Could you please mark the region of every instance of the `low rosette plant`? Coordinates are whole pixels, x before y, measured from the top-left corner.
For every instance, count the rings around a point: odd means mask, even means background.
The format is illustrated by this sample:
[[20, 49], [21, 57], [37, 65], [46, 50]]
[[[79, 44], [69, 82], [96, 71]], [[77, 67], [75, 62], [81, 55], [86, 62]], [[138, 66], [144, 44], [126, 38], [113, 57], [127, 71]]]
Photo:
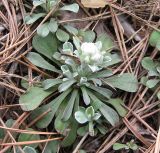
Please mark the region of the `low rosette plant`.
[[[86, 109], [84, 107], [80, 107], [78, 111], [76, 112], [75, 113], [75, 119], [81, 124], [89, 123], [84, 127], [83, 128], [83, 129], [82, 128], [82, 127], [78, 129], [80, 130], [79, 131], [81, 130], [80, 135], [85, 132], [86, 133], [89, 131], [89, 134], [92, 136], [96, 135], [95, 134], [94, 126], [95, 126], [97, 120], [100, 120], [101, 114], [97, 112], [95, 114], [95, 111], [93, 107], [91, 106]], [[83, 130], [84, 131], [84, 132], [81, 131]], [[99, 123], [98, 121], [97, 124]], [[101, 124], [100, 126], [102, 126]]]
[[[111, 40], [107, 36], [103, 35], [99, 36], [95, 42], [90, 41], [83, 42], [82, 43], [78, 37], [73, 37], [73, 41], [64, 43], [62, 48], [58, 48], [55, 36], [51, 34], [46, 38], [44, 39], [35, 36], [33, 40], [33, 45], [39, 53], [31, 52], [28, 54], [27, 58], [33, 65], [50, 71], [50, 77], [52, 74], [51, 72], [57, 73], [57, 78], [52, 78], [44, 77], [38, 85], [34, 84], [28, 88], [27, 92], [20, 97], [20, 103], [23, 110], [28, 111], [34, 110], [30, 118], [34, 119], [40, 115], [45, 114], [41, 119], [36, 122], [36, 125], [40, 128], [46, 128], [50, 124], [55, 116], [54, 126], [57, 131], [65, 135], [67, 129], [67, 137], [63, 141], [63, 145], [66, 146], [74, 142], [77, 134], [78, 122], [81, 124], [89, 124], [88, 130], [91, 135], [94, 135], [94, 127], [98, 127], [95, 123], [100, 123], [103, 127], [109, 123], [113, 126], [119, 122], [119, 116], [125, 116], [126, 112], [123, 106], [123, 102], [119, 99], [111, 99], [114, 89], [112, 88], [118, 88], [125, 91], [134, 92], [137, 90], [137, 80], [133, 74], [125, 73], [121, 75], [112, 75], [111, 66], [121, 62], [120, 56], [116, 53], [112, 52], [113, 46]], [[80, 118], [85, 116], [77, 116], [83, 108], [79, 106], [87, 108], [86, 113], [86, 122], [80, 122]], [[54, 94], [57, 96], [47, 104], [40, 106], [47, 96]], [[99, 132], [106, 130], [99, 127]], [[42, 43], [38, 40], [43, 40]], [[43, 47], [46, 46], [47, 50]], [[101, 119], [104, 122], [100, 122]]]
[[[159, 88], [160, 84], [160, 63], [157, 59], [157, 61], [153, 61], [150, 57], [145, 57], [144, 59], [143, 57], [142, 64], [143, 67], [146, 71], [147, 69], [148, 75], [146, 77], [142, 77], [141, 79], [141, 83], [143, 84], [150, 89], [155, 90], [158, 88]], [[158, 91], [157, 94], [158, 99], [160, 99], [160, 91]]]
[[138, 150], [139, 147], [138, 146], [133, 139], [132, 140], [126, 143], [127, 144], [120, 143], [116, 143], [113, 145], [113, 149], [116, 151], [121, 150], [126, 150], [128, 152], [132, 151], [130, 150], [134, 151]]
[[68, 41], [71, 33], [71, 35], [76, 35], [78, 31], [73, 26], [66, 24], [60, 24], [60, 22], [61, 14], [67, 11], [67, 12], [78, 13], [79, 9], [79, 5], [77, 3], [67, 4], [62, 3], [60, 0], [33, 0], [33, 4], [32, 2], [33, 7], [31, 12], [26, 14], [25, 19], [25, 23], [29, 25], [32, 24], [37, 23], [38, 20], [42, 20], [43, 19], [52, 11], [52, 12], [49, 17], [44, 23], [37, 27], [37, 34], [42, 37], [44, 37], [48, 36], [50, 32], [53, 33], [55, 33], [58, 40], [62, 42]]

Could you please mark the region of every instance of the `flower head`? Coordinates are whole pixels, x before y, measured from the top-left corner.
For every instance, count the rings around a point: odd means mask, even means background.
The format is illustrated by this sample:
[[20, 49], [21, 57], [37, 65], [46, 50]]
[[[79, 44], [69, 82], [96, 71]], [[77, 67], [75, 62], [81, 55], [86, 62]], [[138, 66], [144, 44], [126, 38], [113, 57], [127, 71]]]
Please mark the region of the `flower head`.
[[81, 48], [81, 60], [89, 64], [91, 63], [95, 63], [99, 62], [103, 60], [103, 55], [100, 49], [102, 48], [98, 47], [102, 45], [98, 45], [95, 43], [90, 43], [84, 42], [86, 43], [82, 43]]
[[99, 50], [95, 44], [96, 43], [89, 43], [85, 42], [84, 44], [83, 42], [81, 46], [82, 54], [87, 55], [94, 55], [94, 54], [99, 52]]
[[[112, 60], [109, 53], [102, 49], [103, 48], [101, 40], [94, 43], [92, 42], [85, 42], [81, 44], [79, 41], [73, 43], [77, 45], [75, 45], [77, 50], [74, 50], [73, 46], [70, 42], [66, 42], [63, 46], [63, 48], [62, 52], [66, 54], [76, 56], [74, 57], [78, 58], [78, 61], [80, 61], [81, 65], [85, 65], [86, 68], [86, 65], [89, 69], [87, 70], [94, 72], [98, 71], [105, 67], [106, 67], [107, 63], [111, 61]], [[69, 63], [73, 63], [75, 62], [70, 62], [74, 60], [67, 56], [62, 56], [61, 59], [66, 61], [64, 62], [67, 63], [69, 58], [70, 60], [69, 62]]]

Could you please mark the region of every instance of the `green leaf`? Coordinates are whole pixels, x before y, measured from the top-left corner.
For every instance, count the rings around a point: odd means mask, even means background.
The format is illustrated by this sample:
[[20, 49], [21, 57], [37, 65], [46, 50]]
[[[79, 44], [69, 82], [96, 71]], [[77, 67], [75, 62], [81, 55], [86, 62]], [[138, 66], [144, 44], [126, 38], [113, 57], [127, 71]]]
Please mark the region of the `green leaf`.
[[85, 104], [88, 105], [90, 104], [90, 98], [85, 87], [82, 86], [81, 88], [83, 99]]
[[[73, 74], [70, 70], [69, 66], [67, 65], [63, 65], [62, 64], [61, 69], [63, 73], [63, 75], [67, 77], [66, 81], [70, 81], [67, 79], [74, 80], [73, 78]], [[65, 82], [65, 81], [64, 80], [64, 82]]]
[[156, 86], [160, 81], [160, 79], [151, 79], [146, 82], [146, 85], [148, 88], [152, 88]]
[[62, 83], [62, 79], [47, 79], [42, 82], [42, 87], [43, 85], [44, 90], [46, 90], [52, 87], [54, 87], [54, 86], [59, 84]]
[[24, 19], [26, 24], [32, 24], [40, 18], [45, 16], [47, 14], [43, 13], [37, 13], [39, 14], [32, 13], [34, 14], [28, 15], [24, 18], [26, 19]]
[[113, 94], [112, 91], [106, 88], [104, 88], [92, 85], [91, 83], [90, 86], [87, 87], [93, 90], [102, 95], [108, 99], [110, 99], [110, 98], [112, 95]]
[[103, 103], [102, 102], [102, 107], [100, 107], [99, 111], [100, 109], [100, 111], [106, 119], [107, 120], [108, 120], [111, 125], [114, 126], [119, 122], [119, 117], [116, 111], [110, 107], [106, 105]]
[[101, 134], [105, 135], [107, 133], [107, 129], [106, 126], [100, 125], [96, 125], [97, 129], [99, 130]]
[[60, 29], [58, 29], [56, 33], [56, 35], [58, 39], [59, 40], [63, 42], [67, 42], [69, 39], [69, 35], [64, 31]]
[[35, 123], [36, 126], [41, 129], [46, 128], [47, 128], [47, 127], [50, 123], [52, 120], [54, 116], [56, 111], [57, 111], [58, 107], [61, 103], [62, 102], [57, 103], [59, 102], [55, 103], [55, 109], [53, 110], [49, 105], [45, 105], [39, 108], [38, 108], [32, 112], [30, 117], [31, 117], [32, 120], [36, 119], [36, 118], [42, 114], [44, 114], [46, 111], [46, 114], [39, 120]]
[[53, 18], [51, 18], [49, 23], [48, 24], [48, 28], [50, 32], [55, 33], [57, 31], [58, 27], [58, 22]]
[[[40, 140], [40, 136], [37, 134], [30, 134], [26, 133], [28, 134], [24, 133], [21, 133], [18, 138], [18, 142], [32, 141]], [[32, 144], [28, 146], [35, 148], [40, 144], [36, 143], [38, 144]], [[33, 129], [29, 128], [27, 130], [33, 131]]]
[[160, 75], [156, 69], [156, 68], [152, 70], [149, 70], [148, 75], [150, 77], [156, 76], [159, 77]]
[[90, 118], [90, 120], [94, 117], [95, 113], [94, 108], [91, 106], [87, 108], [85, 112], [89, 120]]
[[53, 54], [57, 51], [57, 40], [55, 36], [55, 34], [54, 36], [51, 32], [47, 37], [44, 38], [39, 36], [40, 35], [35, 35], [33, 38], [32, 44], [33, 46], [37, 51], [38, 52], [42, 54], [48, 58], [52, 60], [53, 60], [52, 58]]
[[46, 37], [49, 33], [48, 23], [48, 22], [41, 25], [37, 28], [37, 34], [42, 37]]
[[96, 37], [95, 32], [94, 32], [90, 30], [89, 30], [85, 32], [84, 39], [83, 38], [84, 42], [93, 42], [95, 38]]
[[97, 120], [101, 117], [101, 114], [99, 113], [95, 113], [93, 119], [94, 120], [96, 121]]
[[37, 66], [44, 69], [59, 73], [61, 73], [61, 71], [55, 68], [56, 67], [52, 65], [47, 62], [42, 56], [37, 53], [33, 52], [29, 52], [31, 53], [28, 53], [27, 58], [30, 62], [36, 66]]
[[67, 54], [72, 55], [73, 53], [73, 47], [72, 43], [68, 42], [65, 42], [63, 45], [63, 52]]
[[144, 59], [143, 57], [142, 64], [143, 68], [144, 68], [149, 71], [156, 69], [155, 68], [155, 64], [151, 58], [149, 57], [145, 57]]
[[29, 81], [26, 81], [28, 80], [28, 77], [29, 76], [25, 76], [23, 77], [27, 79], [27, 80], [24, 79], [21, 79], [21, 86], [26, 89], [30, 88], [29, 87]]
[[75, 91], [74, 89], [71, 95], [71, 97], [65, 109], [62, 117], [63, 121], [67, 121], [71, 116], [73, 110], [74, 104], [75, 101], [78, 94], [78, 90], [75, 89]]
[[45, 148], [44, 153], [57, 153], [58, 151], [59, 146], [60, 142], [58, 141], [50, 141], [52, 142], [48, 142], [46, 147]]
[[79, 128], [78, 127], [77, 134], [82, 137], [88, 132], [88, 126], [84, 126]]
[[138, 145], [136, 144], [132, 144], [130, 147], [131, 149], [136, 151], [138, 149]]
[[97, 72], [92, 74], [88, 77], [89, 79], [94, 78], [105, 78], [113, 75], [113, 72], [110, 70], [101, 70], [103, 71], [99, 71]]
[[160, 50], [160, 32], [158, 31], [153, 31], [150, 37], [149, 42], [151, 46], [155, 47]]
[[24, 94], [20, 96], [19, 103], [21, 106], [21, 108], [25, 111], [30, 111], [35, 109], [41, 104], [44, 99], [50, 95], [53, 91], [44, 91], [43, 88], [37, 87], [30, 87], [28, 91]]
[[93, 107], [95, 111], [96, 111], [102, 107], [102, 101], [101, 101], [96, 97], [94, 93], [88, 90], [88, 93], [91, 99], [92, 99], [92, 103], [91, 104]]
[[124, 149], [128, 146], [126, 144], [116, 143], [113, 145], [113, 149], [115, 150], [119, 150]]
[[157, 49], [160, 50], [160, 41], [159, 41], [156, 46]]
[[73, 80], [68, 80], [63, 82], [58, 88], [59, 92], [62, 92], [66, 90], [72, 86], [76, 81], [77, 80], [71, 79]]
[[[15, 122], [16, 121], [12, 119], [8, 119], [5, 123], [6, 127], [11, 128]], [[0, 128], [0, 139], [3, 139], [4, 138], [6, 134], [6, 130]], [[1, 116], [1, 111], [0, 114]], [[14, 136], [15, 136], [15, 135], [14, 134]]]
[[136, 78], [133, 74], [127, 73], [123, 73], [125, 74], [114, 76], [113, 76], [109, 78], [104, 79], [104, 82], [107, 84], [112, 86], [113, 87], [118, 88], [125, 91], [132, 92], [136, 92], [138, 88], [138, 82]]
[[121, 117], [123, 117], [127, 114], [127, 110], [122, 106], [123, 102], [121, 99], [117, 98], [118, 99], [109, 99], [109, 103], [113, 106]]
[[78, 35], [78, 30], [72, 26], [70, 25], [64, 25], [63, 27], [70, 33], [74, 35]]
[[37, 7], [38, 6], [44, 4], [46, 2], [43, 0], [34, 0], [33, 3], [33, 5]]
[[74, 113], [79, 110], [80, 95], [78, 91], [78, 96], [76, 98], [74, 106]]
[[32, 86], [40, 86], [41, 84], [40, 79], [39, 81], [39, 76], [34, 76], [36, 75], [31, 76], [35, 79], [34, 80], [30, 85], [29, 78], [29, 76], [27, 75], [23, 77], [26, 79], [23, 79], [22, 77], [21, 82], [22, 83], [20, 83], [23, 88], [27, 89]]
[[102, 82], [101, 79], [93, 79], [95, 78], [91, 79], [91, 81], [93, 81], [95, 87], [98, 86], [102, 86]]
[[69, 89], [67, 90], [54, 99], [48, 104], [41, 107], [33, 111], [31, 115], [31, 119], [35, 119], [36, 118], [40, 115], [48, 111], [49, 111], [46, 115], [37, 122], [36, 123], [37, 127], [41, 128], [45, 128], [49, 125], [53, 118], [56, 112], [63, 101], [71, 91], [71, 89]]
[[113, 42], [110, 37], [106, 34], [102, 34], [99, 36], [98, 37], [96, 41], [98, 42], [99, 41], [103, 42], [102, 43], [102, 50], [104, 50], [108, 51], [112, 50], [114, 46]]
[[101, 65], [104, 67], [112, 66], [113, 65], [121, 62], [122, 60], [120, 56], [121, 55], [119, 55], [115, 53], [113, 54], [109, 54], [109, 56], [111, 59], [111, 60], [106, 62], [105, 65]]
[[72, 11], [70, 12], [78, 13], [79, 9], [79, 5], [75, 3], [74, 4], [66, 5], [65, 5], [61, 8], [58, 10], [67, 11]]
[[27, 153], [37, 153], [35, 149], [33, 147], [25, 146], [23, 149], [24, 152]]
[[4, 129], [1, 129], [0, 127], [0, 139], [4, 139], [5, 136]]
[[81, 47], [80, 42], [80, 41], [77, 36], [76, 38], [74, 35], [73, 40], [74, 44], [78, 51]]
[[15, 120], [14, 120], [10, 118], [11, 119], [8, 119], [5, 123], [6, 126], [10, 128], [11, 127], [12, 127], [15, 122]]
[[95, 136], [94, 126], [92, 121], [89, 121], [88, 126], [89, 124], [89, 135], [91, 136]]
[[62, 121], [61, 117], [62, 119], [62, 115], [61, 112], [57, 112], [59, 113], [54, 122], [54, 127], [56, 130], [58, 132], [62, 134], [63, 134], [69, 125], [69, 122], [67, 121], [68, 122]]
[[146, 77], [141, 77], [140, 83], [146, 86], [146, 82], [148, 81], [148, 78]]
[[83, 39], [83, 42], [93, 42], [94, 41], [96, 36], [95, 34], [96, 33], [90, 30], [85, 31], [81, 30], [80, 29], [79, 34]]
[[83, 124], [87, 122], [88, 122], [88, 117], [86, 115], [85, 110], [81, 109], [78, 109], [80, 110], [75, 113], [75, 118], [77, 121], [78, 122], [81, 124]]
[[75, 141], [77, 137], [77, 132], [78, 124], [75, 119], [72, 119], [71, 121], [70, 130], [68, 134], [64, 139], [62, 143], [62, 146], [65, 147], [72, 145]]

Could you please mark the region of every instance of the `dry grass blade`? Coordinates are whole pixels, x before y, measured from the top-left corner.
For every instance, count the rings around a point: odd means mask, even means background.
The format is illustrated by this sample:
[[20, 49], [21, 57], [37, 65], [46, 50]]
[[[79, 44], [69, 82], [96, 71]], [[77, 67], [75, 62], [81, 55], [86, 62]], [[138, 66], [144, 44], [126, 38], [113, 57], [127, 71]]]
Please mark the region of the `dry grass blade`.
[[19, 146], [26, 145], [35, 144], [48, 142], [52, 141], [61, 140], [63, 139], [60, 137], [58, 138], [54, 138], [43, 140], [29, 141], [20, 142], [12, 143], [4, 143], [0, 144], [0, 146]]
[[159, 153], [160, 151], [160, 129], [159, 127], [159, 132], [158, 133], [156, 142], [155, 147], [155, 152], [153, 153]]
[[20, 133], [34, 134], [47, 135], [55, 135], [59, 133], [47, 132], [43, 132], [35, 131], [23, 130], [19, 129], [11, 128], [0, 126], [0, 128], [10, 131]]

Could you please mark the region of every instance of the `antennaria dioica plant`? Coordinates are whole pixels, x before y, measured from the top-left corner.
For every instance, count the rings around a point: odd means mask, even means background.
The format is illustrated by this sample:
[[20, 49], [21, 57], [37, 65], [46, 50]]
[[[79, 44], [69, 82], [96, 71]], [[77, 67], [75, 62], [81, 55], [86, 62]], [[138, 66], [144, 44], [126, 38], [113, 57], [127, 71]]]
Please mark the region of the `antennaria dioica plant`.
[[[86, 132], [88, 131], [90, 135], [94, 135], [99, 131], [104, 134], [107, 130], [105, 125], [111, 124], [114, 127], [119, 121], [119, 115], [123, 117], [126, 113], [122, 100], [118, 98], [115, 99], [111, 97], [115, 91], [113, 88], [118, 88], [125, 91], [134, 92], [137, 90], [137, 80], [133, 74], [127, 73], [119, 75], [114, 75], [110, 67], [122, 61], [121, 58], [116, 52], [112, 52], [113, 46], [111, 39], [107, 36], [102, 34], [94, 42], [95, 38], [87, 40], [87, 34], [89, 33], [83, 31], [83, 39], [79, 40], [79, 35], [74, 36], [72, 40], [65, 42], [62, 46], [58, 47], [57, 37], [51, 33], [44, 38], [37, 35], [33, 38], [33, 46], [38, 52], [31, 52], [27, 55], [27, 59], [34, 65], [47, 71], [51, 76], [56, 73], [58, 77], [43, 77], [39, 83], [40, 84], [33, 84], [27, 88], [27, 92], [20, 97], [20, 102], [21, 106], [24, 111], [32, 111], [31, 115], [31, 119], [34, 119], [43, 113], [48, 112], [45, 116], [36, 122], [36, 126], [40, 128], [46, 128], [52, 121], [55, 117], [54, 126], [57, 131], [65, 135], [66, 135], [66, 129], [71, 129], [67, 133], [67, 137], [63, 140], [62, 145], [67, 146], [71, 144], [75, 141], [77, 133]], [[57, 94], [47, 104], [41, 105], [44, 100], [49, 96], [55, 94]], [[79, 127], [79, 124], [83, 124], [83, 127]], [[82, 34], [82, 31], [78, 32]]]

